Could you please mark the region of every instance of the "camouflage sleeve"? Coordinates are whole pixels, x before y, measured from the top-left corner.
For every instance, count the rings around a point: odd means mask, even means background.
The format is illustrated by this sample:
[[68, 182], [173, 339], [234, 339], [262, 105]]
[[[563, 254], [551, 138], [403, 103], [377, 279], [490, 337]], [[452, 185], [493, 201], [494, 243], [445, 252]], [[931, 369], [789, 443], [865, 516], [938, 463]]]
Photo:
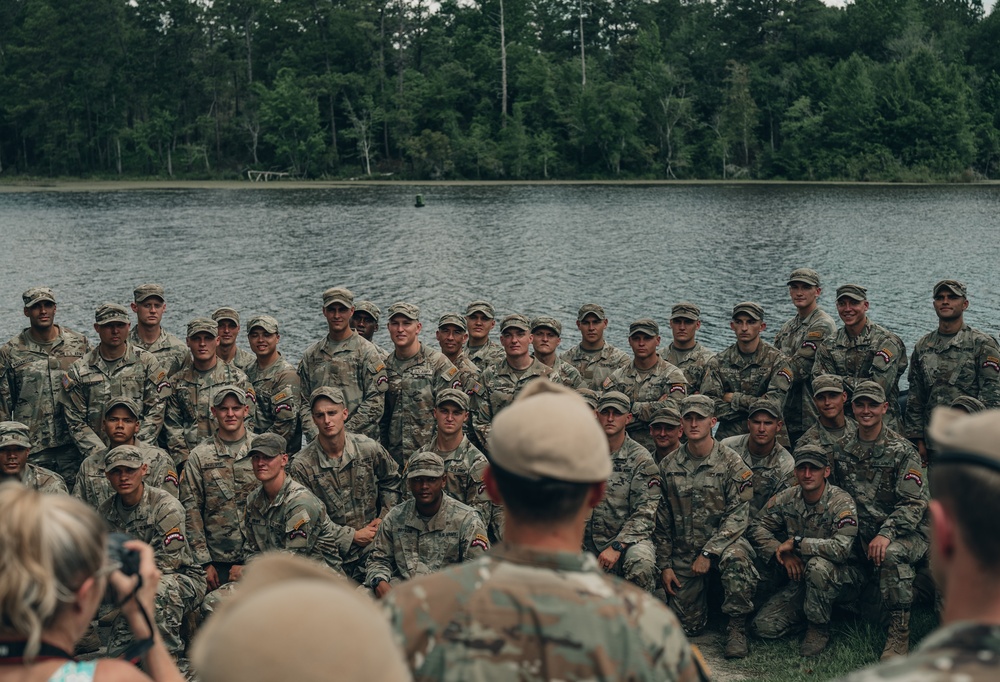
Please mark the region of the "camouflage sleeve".
[[486, 447], [493, 417], [487, 381], [492, 378], [492, 373], [487, 369], [482, 375], [481, 380], [470, 394], [470, 413], [473, 430], [480, 445]]
[[435, 373], [435, 380], [434, 395], [436, 396], [440, 391], [451, 388], [456, 389], [462, 389], [462, 379], [457, 368], [442, 354], [439, 358], [440, 361]]
[[761, 513], [754, 519], [747, 531], [748, 538], [763, 560], [767, 561], [772, 557], [783, 540], [778, 538], [779, 534], [787, 536], [787, 529], [782, 510], [783, 496], [775, 495], [769, 499]]
[[300, 360], [297, 370], [300, 394], [302, 398], [298, 408], [298, 416], [302, 425], [303, 441], [308, 442], [314, 439], [317, 434], [317, 429], [311, 417], [311, 406], [309, 403], [309, 398], [316, 387], [313, 386], [310, 378], [309, 360], [310, 356], [307, 352]]
[[162, 455], [157, 461], [150, 465], [149, 471], [146, 478], [156, 487], [158, 487], [179, 499], [179, 477], [168, 455], [161, 450], [157, 449]]
[[167, 450], [176, 466], [187, 460], [190, 452], [185, 433], [186, 429], [184, 423], [184, 410], [181, 404], [177, 393], [173, 393], [165, 400], [164, 417], [164, 432], [166, 436], [166, 444]]
[[461, 557], [463, 561], [473, 560], [487, 553], [490, 547], [487, 531], [478, 514], [471, 514], [462, 522], [460, 533], [460, 539], [462, 550]]
[[626, 518], [616, 538], [620, 543], [632, 545], [641, 541], [650, 539], [655, 525], [655, 517], [661, 498], [661, 484], [658, 468], [651, 456], [637, 461], [630, 483], [629, 499], [634, 500], [632, 513]]
[[393, 458], [382, 445], [377, 445], [378, 452], [376, 457], [375, 470], [379, 495], [379, 514], [381, 518], [385, 517], [386, 513], [400, 502], [402, 481], [398, 466]]
[[154, 525], [158, 533], [150, 543], [154, 550], [157, 566], [164, 574], [175, 573], [193, 561], [186, 535], [185, 512], [179, 501], [171, 497], [165, 497], [156, 502], [152, 510]]
[[824, 374], [838, 374], [834, 358], [827, 343], [829, 339], [825, 339], [818, 342], [810, 374], [813, 379]]
[[363, 395], [362, 402], [346, 423], [346, 428], [350, 431], [363, 434], [378, 440], [379, 427], [385, 407], [385, 393], [388, 387], [385, 364], [373, 347], [364, 349], [364, 355], [358, 366], [358, 384], [362, 387]]
[[803, 538], [800, 547], [800, 554], [805, 559], [818, 556], [837, 564], [842, 564], [850, 558], [855, 540], [859, 530], [856, 506], [848, 494], [845, 492], [832, 498], [827, 511], [830, 517], [831, 527], [828, 529], [831, 535], [827, 538]]
[[[674, 526], [673, 513], [669, 500], [662, 495], [656, 509], [655, 525], [652, 537], [653, 543], [655, 547], [657, 567], [661, 569], [672, 567], [673, 530]], [[662, 465], [659, 469], [660, 480], [664, 479]]]
[[156, 443], [164, 422], [165, 410], [165, 400], [169, 397], [171, 390], [166, 371], [160, 365], [152, 354], [147, 354], [140, 360], [144, 363], [145, 374], [142, 399], [143, 405], [143, 413], [140, 424], [139, 438], [148, 443]]
[[365, 568], [364, 586], [371, 587], [374, 580], [378, 578], [391, 583], [394, 577], [399, 581], [402, 577], [395, 562], [395, 554], [393, 550], [393, 542], [397, 513], [389, 512], [385, 517], [378, 528], [370, 550]]
[[64, 479], [58, 474], [52, 471], [51, 474], [43, 484], [39, 486], [38, 491], [43, 493], [52, 494], [62, 494], [69, 495], [69, 491]]
[[461, 501], [476, 509], [484, 524], [489, 524], [492, 514], [492, 502], [485, 490], [484, 477], [488, 463], [485, 457], [478, 457], [470, 467], [463, 498]]
[[15, 379], [15, 374], [10, 367], [10, 346], [7, 344], [0, 348], [0, 417], [4, 421], [12, 419], [12, 411], [17, 399], [16, 393], [17, 389]]
[[878, 349], [872, 359], [868, 378], [876, 382], [891, 396], [898, 383], [898, 379], [906, 370], [908, 362], [903, 342], [896, 336], [884, 335], [879, 341]]
[[753, 496], [753, 473], [737, 455], [732, 455], [739, 460], [739, 465], [730, 467], [725, 479], [725, 500], [721, 500], [725, 505], [725, 510], [717, 530], [703, 546], [703, 550], [718, 556], [733, 542], [744, 534], [749, 526], [750, 501]]
[[564, 363], [559, 373], [565, 375], [565, 381], [562, 383], [575, 390], [585, 386], [585, 382], [581, 374], [577, 368], [568, 363]]
[[300, 377], [296, 372], [289, 368], [279, 373], [277, 379], [277, 392], [272, 396], [273, 424], [269, 430], [283, 437], [289, 445], [291, 440], [298, 430], [302, 400], [300, 386]]
[[925, 426], [924, 422], [925, 404], [927, 400], [928, 389], [925, 376], [920, 361], [920, 343], [919, 341], [911, 356], [908, 377], [909, 386], [903, 422], [904, 435], [911, 439], [923, 439]]
[[202, 511], [204, 507], [205, 495], [200, 458], [196, 451], [188, 460], [185, 466], [185, 471], [179, 486], [179, 499], [185, 511], [188, 541], [194, 555], [195, 562], [203, 566], [211, 562], [211, 556], [207, 546], [207, 542]]
[[1000, 407], [1000, 348], [995, 340], [991, 337], [983, 335], [982, 342], [979, 346], [976, 361], [977, 382], [979, 392], [978, 399], [991, 409]]
[[63, 376], [63, 389], [60, 393], [60, 402], [65, 420], [82, 458], [105, 451], [107, 446], [90, 425], [87, 418], [88, 410], [87, 387], [81, 381], [80, 368], [76, 361]]
[[923, 520], [928, 504], [929, 494], [924, 480], [925, 474], [921, 466], [918, 453], [909, 443], [902, 442], [898, 444], [907, 450], [906, 457], [902, 459], [899, 467], [896, 472], [896, 506], [880, 527], [878, 534], [887, 537], [890, 541], [916, 531]]
[[701, 393], [715, 400], [715, 415], [720, 421], [736, 419], [740, 412], [733, 403], [724, 401], [723, 396], [728, 392], [726, 382], [722, 374], [717, 355], [710, 360], [706, 367], [704, 377], [701, 384]]
[[343, 573], [342, 564], [342, 557], [336, 541], [337, 527], [330, 519], [321, 501], [309, 491], [300, 488], [300, 494], [290, 501], [289, 508], [286, 512], [283, 543], [286, 550], [320, 561], [336, 572]]
[[663, 386], [661, 395], [656, 400], [650, 401], [635, 401], [632, 406], [632, 413], [638, 419], [646, 422], [650, 421], [657, 410], [665, 405], [672, 405], [679, 409], [681, 403], [690, 390], [686, 375], [679, 369], [669, 373]]
[[836, 328], [832, 321], [823, 317], [810, 324], [802, 341], [794, 351], [788, 355], [795, 377], [802, 381], [806, 381], [811, 378], [815, 356], [819, 345], [836, 333]]
[[[797, 375], [791, 365], [778, 360], [772, 368], [767, 390], [762, 397], [784, 409], [788, 392]], [[743, 409], [748, 410], [750, 405], [756, 398], [747, 395], [745, 404], [740, 405]]]
[[[262, 553], [256, 536], [252, 531], [249, 520], [250, 516], [251, 501], [252, 497], [248, 497], [247, 503], [240, 523], [242, 534], [244, 539], [243, 550], [243, 559], [237, 563], [245, 564], [253, 557]], [[261, 493], [259, 487], [255, 492]]]

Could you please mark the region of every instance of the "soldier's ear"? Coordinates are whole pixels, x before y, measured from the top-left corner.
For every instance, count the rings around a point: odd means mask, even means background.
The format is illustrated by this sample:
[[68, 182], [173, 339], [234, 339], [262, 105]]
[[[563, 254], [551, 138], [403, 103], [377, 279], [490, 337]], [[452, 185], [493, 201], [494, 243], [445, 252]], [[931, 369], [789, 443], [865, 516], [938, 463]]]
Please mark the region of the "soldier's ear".
[[957, 543], [960, 539], [957, 534], [954, 520], [940, 500], [932, 499], [928, 506], [932, 530], [931, 538], [932, 550], [932, 556], [936, 555], [940, 563], [950, 562], [955, 553]]

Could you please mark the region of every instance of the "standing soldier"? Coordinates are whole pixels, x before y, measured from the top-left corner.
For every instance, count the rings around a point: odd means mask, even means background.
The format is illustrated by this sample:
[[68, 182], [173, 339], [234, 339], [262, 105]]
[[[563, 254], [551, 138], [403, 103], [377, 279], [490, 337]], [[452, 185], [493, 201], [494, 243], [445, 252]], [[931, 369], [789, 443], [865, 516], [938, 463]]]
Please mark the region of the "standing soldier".
[[531, 328], [533, 357], [542, 363], [556, 370], [556, 382], [577, 390], [586, 386], [582, 376], [576, 368], [563, 360], [556, 353], [561, 340], [561, 323], [553, 317], [545, 316], [539, 316], [532, 319], [530, 324]]
[[458, 370], [463, 389], [467, 392], [474, 391], [481, 378], [481, 370], [467, 355], [465, 351], [465, 344], [468, 337], [466, 322], [465, 318], [456, 313], [446, 313], [439, 318], [436, 334], [436, 338], [442, 353]]
[[840, 462], [848, 444], [854, 441], [857, 433], [857, 422], [846, 415], [845, 408], [848, 398], [844, 383], [840, 376], [826, 374], [815, 377], [813, 381], [813, 398], [818, 414], [818, 422], [807, 430], [799, 440], [797, 446], [804, 444], [817, 445], [823, 449], [830, 463]]
[[237, 367], [245, 372], [248, 367], [255, 362], [255, 355], [248, 352], [237, 346], [240, 328], [240, 317], [238, 311], [230, 307], [222, 307], [215, 310], [212, 315], [212, 319], [217, 322], [218, 332], [218, 342], [216, 353], [220, 359]]
[[758, 515], [768, 500], [786, 488], [795, 484], [794, 461], [791, 454], [777, 442], [776, 437], [782, 425], [781, 411], [767, 399], [761, 397], [752, 403], [749, 411], [748, 424], [749, 434], [729, 437], [721, 441], [722, 445], [730, 448], [740, 456], [753, 473], [754, 496], [750, 505], [750, 516], [752, 520]]
[[57, 493], [68, 494], [68, 489], [64, 480], [55, 472], [27, 461], [31, 450], [31, 444], [28, 426], [15, 421], [2, 421], [0, 425], [0, 484], [10, 480], [15, 480], [29, 488], [45, 493]]
[[267, 315], [257, 315], [248, 322], [248, 339], [256, 360], [247, 367], [245, 371], [254, 391], [256, 402], [256, 414], [254, 427], [258, 433], [273, 432], [283, 437], [288, 445], [289, 455], [298, 451], [301, 443], [300, 408], [301, 403], [300, 380], [295, 368], [282, 355], [277, 348], [280, 338], [277, 319]]
[[989, 408], [1000, 407], [1000, 348], [992, 337], [964, 323], [964, 312], [969, 306], [966, 287], [963, 283], [951, 279], [938, 282], [933, 289], [934, 308], [938, 318], [938, 329], [922, 337], [914, 347], [909, 369], [909, 391], [904, 419], [904, 435], [915, 444], [923, 462], [928, 461], [926, 440], [924, 434], [932, 408], [940, 405], [947, 406], [960, 395], [968, 395], [978, 399]]
[[374, 345], [380, 356], [384, 359], [388, 356], [390, 351], [384, 349], [374, 341], [374, 336], [379, 328], [379, 323], [381, 311], [373, 302], [365, 300], [356, 303], [354, 312], [351, 318], [350, 326], [352, 330]]
[[604, 336], [608, 324], [608, 320], [603, 307], [594, 303], [587, 303], [579, 308], [576, 325], [582, 335], [580, 343], [563, 353], [561, 359], [574, 366], [580, 373], [586, 386], [600, 391], [605, 378], [617, 369], [628, 365], [629, 361], [628, 355], [605, 341]]
[[846, 284], [837, 289], [837, 311], [844, 324], [833, 337], [827, 339], [819, 345], [812, 371], [814, 378], [824, 374], [838, 375], [844, 380], [845, 388], [851, 391], [862, 381], [870, 380], [880, 384], [885, 391], [889, 404], [886, 425], [898, 433], [902, 432], [898, 382], [908, 365], [904, 344], [896, 334], [873, 322], [867, 316], [869, 305], [866, 288], [855, 284]]
[[495, 324], [495, 309], [488, 301], [477, 300], [468, 304], [465, 315], [469, 337], [467, 349], [467, 355], [482, 371], [503, 359], [503, 349], [491, 340], [489, 335]]
[[836, 325], [831, 316], [818, 306], [821, 291], [819, 274], [810, 268], [798, 268], [790, 274], [787, 284], [796, 314], [781, 327], [775, 337], [774, 344], [790, 361], [794, 374], [783, 409], [785, 422], [791, 444], [795, 443], [805, 430], [815, 423], [816, 417], [811, 396], [811, 383], [814, 361], [819, 345], [836, 334]]
[[680, 368], [685, 374], [688, 381], [689, 394], [701, 393], [701, 386], [708, 362], [715, 355], [696, 340], [696, 331], [701, 328], [700, 308], [693, 303], [682, 301], [672, 307], [670, 322], [672, 339], [665, 357], [666, 361]]
[[62, 381], [67, 369], [90, 349], [84, 335], [55, 324], [56, 304], [53, 291], [46, 287], [33, 287], [22, 294], [24, 313], [30, 325], [0, 348], [0, 420], [11, 419], [28, 425], [36, 448], [31, 457], [34, 464], [74, 478], [81, 459], [58, 404]]
[[[297, 369], [300, 378], [301, 396], [310, 396], [319, 387], [327, 386], [339, 389], [346, 400], [350, 418], [346, 427], [353, 432], [375, 439], [380, 437], [379, 429], [384, 409], [384, 394], [388, 387], [384, 359], [375, 346], [351, 329], [350, 324], [354, 311], [354, 294], [345, 288], [335, 287], [323, 292], [323, 311], [329, 330], [326, 338], [313, 344], [304, 352]], [[309, 407], [304, 400], [299, 412], [304, 438], [309, 441], [317, 435]]]
[[130, 307], [136, 315], [137, 325], [130, 331], [128, 339], [131, 344], [153, 354], [168, 377], [180, 369], [188, 355], [188, 349], [181, 339], [163, 329], [161, 323], [166, 307], [164, 288], [160, 284], [150, 284], [138, 285], [134, 290], [134, 300]]

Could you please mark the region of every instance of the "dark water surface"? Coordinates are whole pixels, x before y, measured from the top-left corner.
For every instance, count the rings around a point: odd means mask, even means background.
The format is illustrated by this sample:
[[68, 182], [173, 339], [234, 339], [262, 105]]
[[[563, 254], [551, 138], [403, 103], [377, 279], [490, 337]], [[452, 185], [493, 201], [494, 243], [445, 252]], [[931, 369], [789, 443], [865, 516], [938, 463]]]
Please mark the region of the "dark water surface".
[[[610, 342], [625, 347], [628, 322], [640, 316], [656, 317], [665, 331], [671, 305], [684, 298], [698, 303], [703, 311], [702, 341], [716, 351], [733, 342], [727, 323], [733, 303], [750, 298], [766, 306], [769, 338], [794, 311], [784, 285], [789, 272], [800, 265], [816, 268], [824, 280], [823, 306], [836, 318], [833, 293], [838, 285], [853, 281], [868, 286], [872, 318], [898, 332], [908, 347], [935, 325], [930, 289], [939, 278], [954, 277], [968, 282], [970, 295], [969, 323], [995, 335], [1000, 327], [1000, 282], [997, 241], [1000, 224], [1000, 186], [801, 186], [797, 185], [521, 186], [371, 186], [313, 189], [215, 189], [0, 193], [0, 337], [7, 339], [24, 326], [20, 293], [39, 283], [53, 287], [59, 299], [57, 321], [92, 336], [93, 309], [106, 300], [129, 304], [133, 285], [154, 280], [165, 285], [169, 301], [164, 326], [183, 337], [185, 321], [224, 305], [236, 306], [246, 319], [258, 312], [273, 314], [282, 324], [282, 350], [294, 363], [308, 344], [325, 334], [320, 295], [327, 286], [344, 285], [383, 308], [399, 299], [419, 304], [423, 312], [425, 340], [433, 344], [433, 324], [442, 312], [462, 310], [471, 298], [490, 298], [500, 312], [549, 313], [564, 321], [564, 348], [580, 339], [572, 323], [580, 303], [600, 301], [610, 313]], [[413, 194], [423, 192], [428, 206], [414, 210]], [[390, 347], [383, 328], [375, 340]]]

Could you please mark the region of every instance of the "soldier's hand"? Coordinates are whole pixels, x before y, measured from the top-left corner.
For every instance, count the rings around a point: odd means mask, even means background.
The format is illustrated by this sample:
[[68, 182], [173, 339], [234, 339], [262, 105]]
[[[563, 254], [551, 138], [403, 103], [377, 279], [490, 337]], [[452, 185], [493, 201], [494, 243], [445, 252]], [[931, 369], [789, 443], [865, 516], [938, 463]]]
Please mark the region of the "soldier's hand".
[[382, 519], [376, 518], [369, 524], [355, 532], [353, 542], [360, 547], [364, 547], [368, 545], [373, 541], [377, 531], [378, 526]]
[[802, 579], [804, 568], [804, 563], [799, 556], [793, 554], [786, 556], [784, 564], [788, 578], [794, 581], [798, 581]]
[[213, 564], [210, 563], [205, 565], [206, 579], [208, 590], [211, 591], [217, 589], [220, 585], [218, 573]]
[[699, 555], [692, 565], [691, 569], [694, 575], [698, 575], [698, 576], [707, 574], [711, 568], [711, 562], [709, 558]]
[[669, 596], [677, 596], [677, 590], [682, 586], [673, 569], [667, 568], [661, 572], [661, 581], [665, 590]]
[[726, 403], [731, 403], [735, 394], [732, 392], [726, 392], [722, 397], [722, 401]]
[[877, 566], [881, 566], [886, 554], [886, 549], [889, 545], [891, 541], [883, 535], [876, 535], [874, 539], [868, 544], [867, 554], [868, 558]]
[[610, 572], [618, 561], [622, 553], [617, 551], [609, 547], [598, 555], [598, 562], [602, 569], [607, 572]]
[[235, 582], [241, 579], [242, 575], [243, 565], [237, 565], [239, 564], [231, 566], [229, 573], [229, 578], [231, 582]]
[[377, 598], [381, 599], [385, 597], [392, 589], [388, 581], [382, 580], [375, 588], [375, 593]]
[[775, 557], [780, 565], [785, 566], [786, 562], [790, 556], [794, 555], [794, 542], [793, 538], [789, 538], [776, 548], [775, 553]]

